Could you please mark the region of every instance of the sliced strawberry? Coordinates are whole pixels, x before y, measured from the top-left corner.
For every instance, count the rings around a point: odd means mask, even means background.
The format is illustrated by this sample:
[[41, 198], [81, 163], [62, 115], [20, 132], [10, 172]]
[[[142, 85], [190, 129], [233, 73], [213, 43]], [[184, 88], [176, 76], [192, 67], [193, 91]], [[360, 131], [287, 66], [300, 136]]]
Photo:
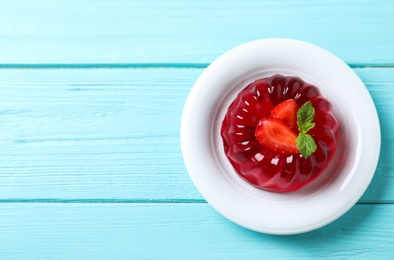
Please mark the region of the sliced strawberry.
[[269, 116], [260, 120], [256, 128], [255, 135], [256, 138], [262, 146], [276, 152], [287, 154], [294, 153], [300, 153], [296, 143], [297, 134], [293, 131], [282, 121], [271, 116]]
[[282, 121], [288, 126], [295, 132], [297, 133], [298, 132], [297, 119], [297, 112], [299, 107], [294, 99], [288, 99], [277, 105], [273, 108], [271, 112], [271, 116]]

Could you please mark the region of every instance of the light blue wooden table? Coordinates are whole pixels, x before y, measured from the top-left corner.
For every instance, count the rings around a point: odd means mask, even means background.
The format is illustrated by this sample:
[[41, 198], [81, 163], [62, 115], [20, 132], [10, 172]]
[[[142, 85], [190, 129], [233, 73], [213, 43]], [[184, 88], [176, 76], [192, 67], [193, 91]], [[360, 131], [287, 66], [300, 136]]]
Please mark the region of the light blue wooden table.
[[[252, 259], [295, 259], [323, 257], [337, 259], [394, 259], [394, 13], [394, 1], [381, 1], [275, 1], [186, 1], [66, 0], [60, 1], [0, 0], [0, 259]], [[180, 119], [185, 99], [194, 82], [206, 66], [225, 51], [248, 41], [272, 37], [287, 37], [311, 42], [329, 50], [349, 64], [365, 83], [375, 102], [381, 122], [382, 136], [381, 156], [373, 181], [365, 194], [351, 210], [337, 221], [319, 230], [296, 236], [272, 236], [249, 231], [228, 221], [209, 206], [194, 187], [183, 164], [179, 140]]]

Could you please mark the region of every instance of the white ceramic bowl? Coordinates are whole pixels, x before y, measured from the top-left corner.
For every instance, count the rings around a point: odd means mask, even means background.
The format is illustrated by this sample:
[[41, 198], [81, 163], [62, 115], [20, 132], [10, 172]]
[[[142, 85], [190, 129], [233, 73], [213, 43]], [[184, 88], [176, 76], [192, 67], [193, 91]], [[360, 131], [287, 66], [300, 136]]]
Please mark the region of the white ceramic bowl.
[[[246, 228], [260, 232], [274, 234], [293, 234], [305, 232], [319, 228], [335, 220], [351, 208], [363, 194], [371, 181], [378, 162], [380, 150], [380, 127], [377, 113], [372, 98], [361, 80], [344, 62], [324, 49], [305, 42], [288, 39], [265, 39], [244, 44], [229, 51], [218, 58], [202, 73], [191, 90], [184, 108], [181, 125], [181, 145], [185, 164], [192, 180], [199, 191], [209, 204], [228, 219]], [[222, 121], [229, 105], [240, 91], [254, 80], [280, 73], [286, 76], [298, 76], [319, 88], [321, 92], [333, 105], [335, 115], [340, 124], [337, 151], [327, 170], [313, 183], [300, 191], [281, 194], [264, 191], [251, 186], [238, 176], [225, 156], [220, 131]]]

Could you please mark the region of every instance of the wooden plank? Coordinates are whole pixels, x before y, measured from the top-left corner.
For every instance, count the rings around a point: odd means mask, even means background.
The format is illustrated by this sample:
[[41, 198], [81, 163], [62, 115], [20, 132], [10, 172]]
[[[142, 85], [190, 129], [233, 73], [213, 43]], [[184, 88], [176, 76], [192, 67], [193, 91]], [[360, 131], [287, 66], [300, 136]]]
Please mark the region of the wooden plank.
[[[189, 178], [183, 163], [179, 140], [180, 120], [184, 102], [193, 83], [203, 69], [166, 69], [0, 69], [0, 159], [0, 201], [59, 200], [72, 200], [185, 201], [203, 200]], [[393, 139], [394, 120], [394, 94], [391, 87], [394, 83], [394, 69], [377, 69], [366, 68], [355, 70], [365, 82], [376, 103], [381, 121], [382, 133], [382, 146], [381, 157], [375, 177], [362, 200], [364, 202], [394, 202], [394, 190], [389, 188], [394, 185]]]
[[0, 197], [4, 199], [46, 198], [79, 199], [93, 198], [98, 199], [116, 198], [147, 199], [176, 198], [181, 199], [200, 198], [185, 171], [180, 151], [179, 132], [182, 108], [191, 85], [202, 70], [147, 70], [143, 69], [131, 70], [126, 69], [118, 70], [18, 70], [1, 70], [0, 92], [3, 100], [0, 104], [0, 133], [2, 131], [0, 157], [0, 183], [4, 184], [4, 189], [0, 189]]
[[110, 64], [117, 63], [209, 63], [221, 54], [237, 45], [250, 41], [263, 38], [280, 37], [294, 38], [311, 42], [329, 50], [351, 64], [394, 64], [394, 29], [393, 2], [389, 0], [371, 1], [366, 0], [330, 1], [293, 0], [278, 1], [274, 0], [264, 1], [253, 0], [249, 1], [234, 0], [230, 1], [194, 1], [168, 0], [164, 1], [86, 0], [55, 1], [39, 0], [5, 0], [0, 2], [0, 64], [57, 64], [61, 63], [74, 64], [79, 63], [92, 64], [103, 63]]
[[297, 258], [368, 259], [387, 259], [394, 254], [394, 222], [389, 220], [394, 218], [394, 205], [357, 205], [341, 218], [328, 226], [306, 234], [289, 236], [272, 236], [249, 231], [230, 222], [221, 216], [205, 203], [195, 204], [107, 204], [21, 203], [0, 203], [0, 219], [0, 259], [161, 259], [258, 259], [262, 258], [289, 259]]

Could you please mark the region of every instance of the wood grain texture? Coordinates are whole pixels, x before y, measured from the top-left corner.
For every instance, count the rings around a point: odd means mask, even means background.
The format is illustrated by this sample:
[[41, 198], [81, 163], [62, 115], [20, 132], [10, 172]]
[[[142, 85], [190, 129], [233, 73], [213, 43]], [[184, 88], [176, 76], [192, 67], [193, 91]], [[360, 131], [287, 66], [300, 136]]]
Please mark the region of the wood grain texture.
[[[162, 69], [0, 69], [0, 93], [2, 101], [0, 105], [0, 175], [0, 201], [54, 201], [82, 201], [86, 200], [97, 201], [199, 201], [203, 200], [189, 178], [182, 159], [179, 140], [179, 129], [182, 110], [189, 90], [203, 69]], [[361, 202], [394, 202], [394, 192], [390, 187], [394, 185], [393, 137], [394, 95], [389, 91], [394, 83], [394, 69], [366, 68], [355, 70], [366, 84], [376, 104], [381, 122], [382, 134], [382, 145], [381, 156], [375, 177]]]
[[[394, 2], [389, 0], [335, 0], [323, 1], [301, 0], [198, 1], [164, 0], [133, 1], [123, 0], [70, 0], [66, 1], [34, 0], [0, 0], [0, 259], [321, 259], [394, 259], [394, 164], [393, 156], [394, 134], [394, 50]], [[365, 83], [375, 102], [381, 122], [382, 136], [381, 157], [372, 183], [358, 204], [337, 221], [319, 230], [296, 236], [271, 236], [250, 231], [236, 225], [221, 216], [206, 203], [192, 183], [183, 164], [179, 140], [180, 120], [184, 102], [192, 85], [207, 64], [226, 51], [245, 42], [270, 37], [287, 37], [312, 42], [332, 52], [351, 65]]]
[[337, 259], [390, 259], [394, 254], [392, 243], [394, 236], [394, 221], [386, 221], [394, 218], [394, 205], [357, 205], [341, 218], [333, 223], [323, 228], [306, 234], [289, 236], [272, 236], [249, 231], [230, 222], [204, 203], [196, 204], [109, 204], [19, 203], [1, 203], [0, 208], [0, 259], [238, 259]]
[[53, 1], [43, 0], [2, 0], [0, 4], [0, 64], [46, 64], [54, 63], [89, 64], [106, 63], [110, 64], [129, 63], [209, 63], [224, 52], [238, 45], [249, 41], [263, 38], [282, 37], [293, 38], [311, 42], [329, 50], [351, 64], [390, 64], [394, 64], [394, 54], [392, 46], [394, 45], [394, 15], [394, 2], [389, 0], [369, 1], [348, 0], [318, 1], [307, 0], [297, 1], [288, 0], [250, 1], [192, 1], [168, 0], [164, 1], [88, 0]]
[[191, 84], [202, 70], [143, 70], [94, 70], [5, 70], [0, 72], [2, 96], [6, 97], [0, 105], [0, 130], [3, 134], [1, 138], [2, 148], [0, 158], [0, 182], [5, 186], [0, 191], [2, 198], [11, 199], [40, 198], [81, 199], [176, 199], [195, 198], [199, 196], [186, 173], [180, 151], [179, 132], [182, 109]]

